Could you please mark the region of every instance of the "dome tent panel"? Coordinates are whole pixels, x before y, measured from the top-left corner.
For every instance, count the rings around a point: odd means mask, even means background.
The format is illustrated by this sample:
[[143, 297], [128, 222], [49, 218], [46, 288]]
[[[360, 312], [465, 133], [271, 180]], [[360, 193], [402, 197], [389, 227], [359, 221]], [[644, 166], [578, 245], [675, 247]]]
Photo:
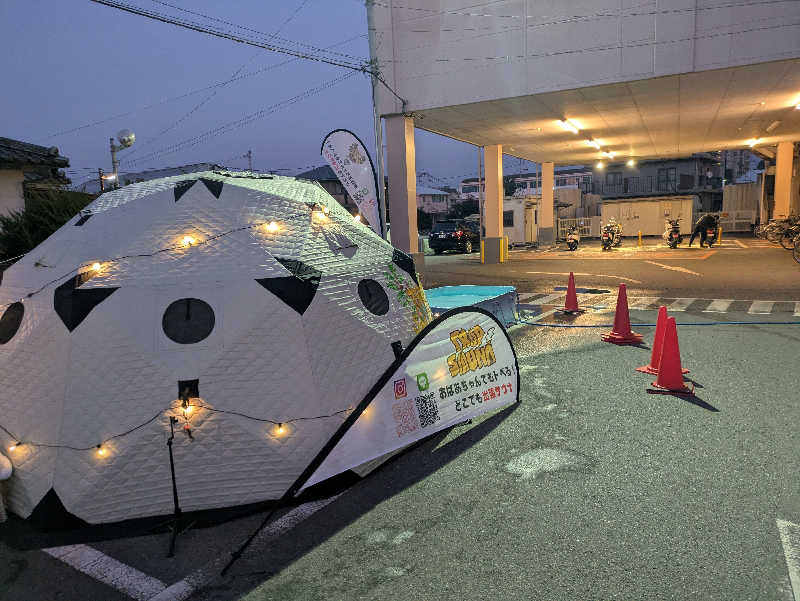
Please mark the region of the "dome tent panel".
[[[9, 299], [45, 287], [29, 300], [38, 310], [23, 317], [21, 344], [31, 374], [41, 372], [44, 347], [62, 348], [61, 370], [51, 375], [50, 400], [36, 385], [18, 389], [18, 400], [0, 388], [0, 423], [30, 440], [74, 448], [51, 449], [31, 446], [31, 461], [14, 456], [15, 472], [9, 482], [11, 510], [25, 516], [53, 488], [67, 511], [93, 524], [172, 512], [168, 456], [164, 447], [171, 414], [180, 418], [174, 446], [179, 493], [183, 510], [231, 506], [281, 497], [338, 428], [349, 411], [394, 360], [391, 343], [411, 340], [414, 334], [409, 310], [386, 289], [387, 310], [378, 315], [367, 309], [358, 291], [359, 282], [368, 278], [382, 288], [395, 251], [353, 218], [318, 186], [286, 177], [254, 178], [209, 172], [136, 184], [102, 195], [88, 208], [94, 215], [77, 227], [71, 221], [7, 273], [14, 283]], [[56, 288], [94, 262], [101, 264], [68, 293], [115, 291], [90, 308], [70, 332], [52, 305]], [[61, 253], [62, 277], [49, 285], [34, 258], [45, 245], [51, 254]], [[196, 379], [198, 391], [189, 414], [182, 411], [177, 382]], [[28, 407], [43, 408], [47, 416], [40, 432], [27, 433]], [[197, 244], [176, 245], [176, 237], [197, 235]], [[0, 365], [0, 378], [10, 378], [12, 359]], [[328, 207], [326, 217], [315, 225], [313, 211]], [[272, 220], [279, 224], [276, 232], [264, 227]], [[181, 430], [188, 424], [192, 437]]]

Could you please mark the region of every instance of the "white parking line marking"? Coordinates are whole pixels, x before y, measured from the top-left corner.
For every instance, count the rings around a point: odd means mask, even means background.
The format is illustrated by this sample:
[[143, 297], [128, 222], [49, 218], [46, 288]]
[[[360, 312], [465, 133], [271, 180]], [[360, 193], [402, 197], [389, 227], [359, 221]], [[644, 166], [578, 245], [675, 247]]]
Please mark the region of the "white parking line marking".
[[722, 313], [726, 312], [730, 306], [734, 301], [729, 299], [716, 299], [702, 312]]
[[565, 293], [554, 293], [556, 294], [551, 294], [543, 298], [536, 299], [536, 303], [534, 304], [541, 305], [551, 304], [555, 301], [563, 297], [565, 297]]
[[748, 314], [770, 314], [774, 305], [774, 301], [753, 301], [752, 305], [748, 311]]
[[[639, 284], [643, 282], [638, 280], [624, 277], [616, 275], [598, 274], [584, 273], [580, 273], [574, 272], [573, 275], [577, 277], [578, 276], [603, 277], [606, 278], [618, 279], [623, 281], [627, 281]], [[564, 273], [560, 272], [529, 271], [525, 273], [534, 274], [557, 275], [569, 276], [569, 272]]]
[[800, 302], [795, 302], [795, 310], [793, 316], [800, 316]]
[[643, 310], [647, 309], [650, 305], [654, 304], [658, 301], [658, 297], [644, 297], [640, 298], [632, 299], [634, 301], [628, 305], [630, 309], [639, 309]]
[[692, 298], [681, 298], [673, 300], [675, 301], [668, 306], [668, 311], [685, 311], [689, 305], [698, 299]]
[[167, 588], [165, 583], [123, 563], [118, 561], [87, 545], [79, 544], [66, 546], [41, 549], [46, 553], [67, 564], [79, 571], [88, 575], [139, 601], [147, 601]]
[[738, 239], [734, 239], [734, 240], [738, 246], [739, 245], [742, 248], [748, 248], [748, 245], [746, 245], [739, 240]]
[[647, 260], [643, 262], [664, 268], [664, 269], [686, 273], [697, 276], [701, 276], [701, 274], [685, 268], [676, 266], [672, 266], [659, 263], [652, 261]]
[[800, 526], [784, 520], [776, 519], [777, 528], [778, 527], [786, 561], [787, 567], [795, 601], [800, 601]]
[[[247, 553], [257, 555], [259, 550], [272, 539], [291, 529], [318, 511], [338, 498], [344, 493], [324, 499], [307, 503], [293, 509], [274, 522], [267, 525], [253, 541]], [[189, 598], [196, 590], [209, 582], [218, 575], [223, 566], [227, 563], [230, 558], [227, 554], [196, 570], [180, 581], [175, 583], [147, 600], [150, 601], [183, 601]]]

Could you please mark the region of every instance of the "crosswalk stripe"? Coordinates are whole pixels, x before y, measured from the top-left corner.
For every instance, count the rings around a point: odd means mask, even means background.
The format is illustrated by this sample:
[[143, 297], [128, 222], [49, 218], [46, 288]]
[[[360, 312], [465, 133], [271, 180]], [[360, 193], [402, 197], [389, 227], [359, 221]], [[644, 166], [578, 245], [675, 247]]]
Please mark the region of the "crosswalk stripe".
[[735, 243], [739, 245], [742, 248], [748, 248], [748, 246], [737, 239], [734, 239]]
[[775, 303], [772, 301], [753, 301], [752, 305], [748, 311], [748, 314], [770, 314]]
[[717, 299], [712, 302], [708, 306], [703, 312], [716, 312], [723, 313], [727, 311], [730, 306], [734, 301], [732, 300]]
[[632, 299], [633, 301], [629, 306], [630, 309], [647, 309], [651, 305], [656, 304], [658, 300], [658, 297], [643, 297], [639, 298]]
[[685, 311], [689, 305], [698, 299], [692, 298], [680, 298], [673, 300], [675, 301], [668, 306], [668, 311]]

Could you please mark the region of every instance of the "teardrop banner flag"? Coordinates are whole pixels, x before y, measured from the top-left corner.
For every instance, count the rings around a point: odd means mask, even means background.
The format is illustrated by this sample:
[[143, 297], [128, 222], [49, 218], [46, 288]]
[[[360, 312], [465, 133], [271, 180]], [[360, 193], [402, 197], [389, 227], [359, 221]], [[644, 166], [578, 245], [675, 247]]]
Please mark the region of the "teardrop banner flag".
[[308, 478], [300, 486], [304, 488], [415, 442], [432, 434], [490, 411], [499, 409], [519, 401], [519, 372], [515, 352], [505, 329], [490, 312], [471, 307], [451, 310], [429, 324], [412, 342], [375, 385], [309, 467]]
[[357, 205], [360, 213], [374, 231], [380, 236], [381, 232], [380, 210], [379, 212], [375, 170], [371, 159], [364, 145], [358, 137], [348, 130], [338, 129], [331, 132], [324, 138], [321, 149], [321, 153], [333, 170], [339, 180]]

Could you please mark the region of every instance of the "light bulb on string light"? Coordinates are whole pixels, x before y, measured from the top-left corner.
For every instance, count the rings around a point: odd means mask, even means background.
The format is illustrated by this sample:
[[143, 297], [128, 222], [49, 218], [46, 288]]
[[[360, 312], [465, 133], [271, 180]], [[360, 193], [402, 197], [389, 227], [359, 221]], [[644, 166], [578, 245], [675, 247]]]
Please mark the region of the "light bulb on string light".
[[181, 244], [185, 247], [189, 247], [193, 245], [196, 241], [195, 238], [189, 235], [185, 235], [181, 240]]
[[323, 212], [325, 215], [329, 214], [330, 210], [330, 208], [326, 206], [323, 207]]
[[96, 448], [97, 448], [97, 455], [101, 457], [104, 457], [107, 453], [106, 449], [101, 445], [103, 444], [98, 444]]
[[357, 222], [361, 222], [361, 216], [360, 214], [356, 214], [354, 217], [354, 221]]
[[91, 270], [95, 272], [99, 272], [100, 271], [102, 267], [100, 263], [98, 262], [94, 262], [91, 266]]
[[274, 233], [278, 231], [278, 226], [276, 222], [272, 221], [265, 225], [266, 232], [267, 231], [270, 233]]
[[12, 443], [8, 448], [8, 449], [10, 452], [14, 452], [17, 448], [23, 444], [22, 442], [15, 442], [17, 443]]

